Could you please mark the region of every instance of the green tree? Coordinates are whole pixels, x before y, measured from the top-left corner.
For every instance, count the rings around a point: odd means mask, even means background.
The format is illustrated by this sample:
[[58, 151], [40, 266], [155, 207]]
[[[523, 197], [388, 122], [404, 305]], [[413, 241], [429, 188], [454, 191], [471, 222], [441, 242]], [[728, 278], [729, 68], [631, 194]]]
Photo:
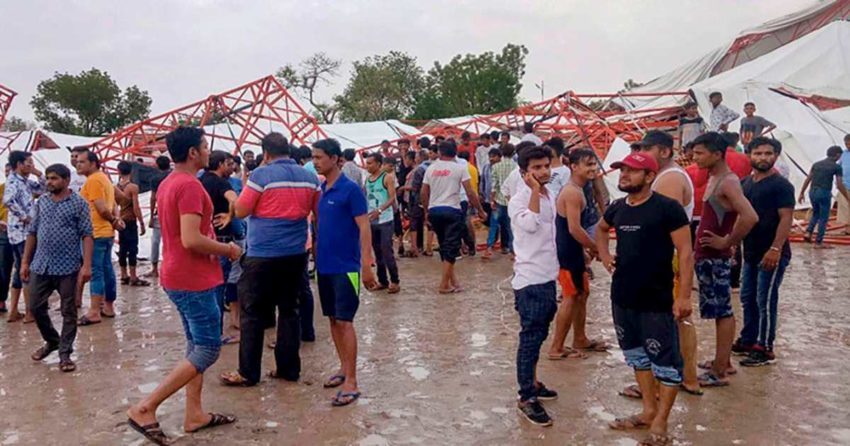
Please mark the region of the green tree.
[[372, 56], [353, 63], [353, 69], [348, 84], [343, 93], [334, 99], [340, 111], [340, 119], [345, 122], [371, 121], [402, 118], [412, 113], [416, 95], [423, 87], [423, 69], [417, 64], [416, 59], [402, 52], [392, 51], [388, 54]]
[[410, 118], [419, 119], [430, 119], [442, 117], [497, 113], [517, 106], [519, 93], [522, 87], [522, 78], [525, 73], [525, 58], [528, 53], [527, 47], [521, 45], [507, 44], [500, 53], [488, 52], [477, 54], [458, 55], [445, 65], [435, 62], [434, 67], [429, 70], [424, 87], [417, 95], [414, 113]]
[[150, 111], [151, 99], [146, 91], [140, 90], [136, 85], [126, 88], [123, 92], [106, 72], [93, 68], [76, 75], [56, 72], [52, 78], [43, 81], [38, 85], [36, 94], [30, 102], [37, 120], [41, 121], [47, 130], [87, 136], [97, 136], [107, 134], [130, 123], [146, 118]]
[[0, 127], [0, 131], [5, 131], [12, 132], [32, 130], [36, 127], [34, 123], [15, 116], [10, 116], [4, 120], [2, 127]]
[[313, 115], [322, 123], [332, 123], [339, 111], [338, 105], [334, 103], [321, 102], [316, 97], [318, 87], [323, 84], [330, 84], [330, 79], [337, 76], [341, 64], [340, 60], [330, 58], [325, 53], [319, 52], [301, 62], [297, 70], [292, 64], [287, 64], [280, 68], [275, 75], [287, 89], [293, 90], [300, 96], [305, 97], [313, 108]]

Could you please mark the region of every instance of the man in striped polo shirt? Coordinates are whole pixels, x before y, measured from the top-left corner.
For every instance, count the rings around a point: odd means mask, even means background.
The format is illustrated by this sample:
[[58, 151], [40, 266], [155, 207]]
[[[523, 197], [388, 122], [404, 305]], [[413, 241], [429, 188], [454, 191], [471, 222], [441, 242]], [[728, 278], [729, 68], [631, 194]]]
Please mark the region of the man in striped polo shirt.
[[290, 146], [283, 134], [272, 132], [262, 139], [264, 164], [253, 171], [235, 206], [236, 218], [248, 218], [247, 252], [242, 262], [243, 273], [237, 285], [241, 311], [239, 371], [223, 374], [221, 378], [224, 385], [251, 386], [260, 382], [261, 361], [263, 346], [264, 316], [278, 306], [277, 338], [275, 348], [276, 369], [269, 376], [295, 382], [300, 376], [300, 324], [298, 308], [303, 287], [308, 286], [303, 274], [307, 264], [307, 219], [319, 197], [319, 182], [316, 175], [301, 167], [290, 158]]

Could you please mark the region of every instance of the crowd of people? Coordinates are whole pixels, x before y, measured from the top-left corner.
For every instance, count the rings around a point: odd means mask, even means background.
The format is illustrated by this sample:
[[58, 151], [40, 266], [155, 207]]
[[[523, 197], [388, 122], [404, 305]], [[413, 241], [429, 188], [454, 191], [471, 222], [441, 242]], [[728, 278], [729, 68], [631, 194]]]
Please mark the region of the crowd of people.
[[[322, 386], [336, 391], [330, 404], [343, 407], [358, 400], [356, 317], [362, 285], [372, 292], [400, 293], [403, 289], [396, 257], [433, 256], [435, 239], [442, 268], [438, 294], [461, 294], [465, 289], [454, 268], [458, 259], [478, 256], [475, 218], [488, 229], [480, 261], [491, 262], [498, 251], [513, 263], [512, 285], [520, 326], [516, 362], [519, 413], [534, 425], [550, 426], [553, 422], [542, 402], [558, 397], [536, 374], [540, 351], [554, 321], [554, 335], [545, 357], [553, 361], [582, 358], [611, 348], [605, 340], [588, 336], [586, 322], [594, 260], [612, 274], [610, 297], [617, 341], [637, 381], [619, 394], [643, 400], [642, 412], [610, 422], [611, 429], [649, 429], [644, 445], [673, 444], [666, 425], [679, 390], [701, 396], [704, 388], [728, 386], [736, 371], [731, 355], [744, 355], [740, 366], [763, 366], [775, 361], [778, 292], [791, 256], [789, 241], [795, 203], [794, 188], [778, 162], [782, 144], [767, 135], [776, 125], [755, 114], [755, 104], [746, 104], [739, 135], [726, 130], [739, 115], [722, 105], [722, 95], [711, 94], [714, 110], [707, 126], [692, 103], [686, 106], [676, 139], [662, 131], [649, 131], [613, 169], [619, 169], [619, 189], [626, 196], [610, 203], [597, 154], [588, 148], [566, 147], [562, 138], [539, 139], [530, 123], [516, 146], [509, 132], [430, 139], [387, 141], [357, 164], [357, 153], [328, 138], [299, 148], [274, 131], [262, 139], [262, 155], [211, 150], [202, 128], [180, 127], [166, 135], [167, 156], [157, 157], [147, 222], [142, 213], [131, 162], [118, 163], [118, 183], [112, 184], [97, 154], [83, 148], [72, 151], [72, 169], [56, 163], [39, 172], [30, 153], [11, 151], [3, 191], [0, 278], [11, 295], [10, 306], [0, 305], [10, 321], [36, 322], [44, 342], [31, 356], [39, 362], [58, 349], [62, 372], [77, 369], [71, 357], [77, 328], [114, 318], [118, 286], [149, 286], [137, 272], [139, 236], [151, 229], [151, 272], [179, 312], [186, 336], [186, 355], [152, 393], [126, 411], [129, 425], [157, 445], [170, 441], [156, 419], [157, 408], [178, 390], [186, 388], [185, 432], [235, 423], [235, 416], [205, 411], [201, 399], [205, 371], [218, 359], [223, 344], [238, 344], [238, 368], [218, 377], [225, 386], [250, 387], [260, 383], [265, 330], [275, 326], [274, 367], [266, 377], [296, 382], [301, 375], [300, 343], [315, 341], [311, 280], [315, 278], [322, 314], [327, 317], [340, 366]], [[799, 195], [801, 202], [808, 187], [813, 210], [806, 236], [822, 248], [834, 180], [847, 215], [849, 198], [842, 170], [850, 167], [850, 134], [843, 149], [831, 146], [825, 159], [814, 164]], [[700, 318], [716, 321], [713, 359], [699, 362], [691, 296], [696, 286]], [[55, 290], [60, 294], [61, 335], [48, 317], [48, 298]], [[739, 287], [744, 323], [737, 336], [731, 289]], [[78, 318], [86, 282], [90, 282], [90, 307]], [[117, 231], [119, 271], [117, 278], [111, 261]], [[611, 252], [610, 234], [616, 234], [616, 249]], [[22, 294], [26, 313], [19, 311]]]

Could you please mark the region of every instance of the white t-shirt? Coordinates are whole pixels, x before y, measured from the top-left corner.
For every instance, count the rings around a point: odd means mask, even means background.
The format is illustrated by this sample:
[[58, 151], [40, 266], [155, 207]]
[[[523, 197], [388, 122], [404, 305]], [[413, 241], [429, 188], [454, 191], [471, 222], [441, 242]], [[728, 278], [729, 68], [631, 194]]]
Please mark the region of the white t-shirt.
[[519, 168], [515, 168], [508, 176], [503, 182], [501, 186], [501, 193], [507, 197], [511, 197], [515, 196], [519, 185], [522, 181], [522, 176], [520, 175]]
[[69, 188], [76, 193], [80, 192], [86, 180], [86, 176], [79, 175], [74, 167], [71, 167], [70, 170], [71, 174]]
[[552, 197], [557, 197], [562, 189], [569, 181], [571, 174], [571, 170], [567, 167], [562, 165], [551, 170], [551, 175], [549, 183], [546, 184], [547, 189]]
[[542, 146], [543, 142], [541, 138], [540, 138], [536, 135], [532, 133], [527, 133], [521, 138], [520, 142], [530, 141], [532, 142], [537, 146]]
[[466, 163], [462, 164], [454, 161], [446, 161], [441, 159], [432, 163], [426, 170], [423, 180], [423, 184], [429, 185], [430, 189], [429, 209], [437, 207], [449, 207], [457, 209], [461, 209], [461, 191], [463, 191], [463, 181], [470, 181], [471, 179]]
[[482, 172], [484, 166], [489, 164], [489, 151], [492, 146], [479, 145], [476, 150], [475, 155], [476, 166], [479, 172]]

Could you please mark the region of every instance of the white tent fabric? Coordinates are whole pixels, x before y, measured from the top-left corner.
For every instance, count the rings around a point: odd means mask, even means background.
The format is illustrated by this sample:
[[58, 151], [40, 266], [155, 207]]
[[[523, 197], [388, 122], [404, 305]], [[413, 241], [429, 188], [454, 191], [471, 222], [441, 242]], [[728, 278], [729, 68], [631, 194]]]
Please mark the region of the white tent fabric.
[[624, 197], [626, 194], [618, 189], [618, 183], [620, 174], [619, 170], [612, 170], [611, 164], [625, 158], [631, 152], [630, 144], [620, 138], [616, 138], [612, 144], [603, 162], [603, 169], [606, 173], [603, 178], [611, 199], [612, 200]]
[[362, 122], [354, 123], [324, 124], [319, 126], [331, 137], [338, 139], [343, 147], [350, 147], [357, 148], [373, 146], [379, 144], [384, 140], [391, 141], [405, 136], [417, 134], [421, 131], [418, 128], [401, 122], [397, 120], [389, 120], [385, 121]]

